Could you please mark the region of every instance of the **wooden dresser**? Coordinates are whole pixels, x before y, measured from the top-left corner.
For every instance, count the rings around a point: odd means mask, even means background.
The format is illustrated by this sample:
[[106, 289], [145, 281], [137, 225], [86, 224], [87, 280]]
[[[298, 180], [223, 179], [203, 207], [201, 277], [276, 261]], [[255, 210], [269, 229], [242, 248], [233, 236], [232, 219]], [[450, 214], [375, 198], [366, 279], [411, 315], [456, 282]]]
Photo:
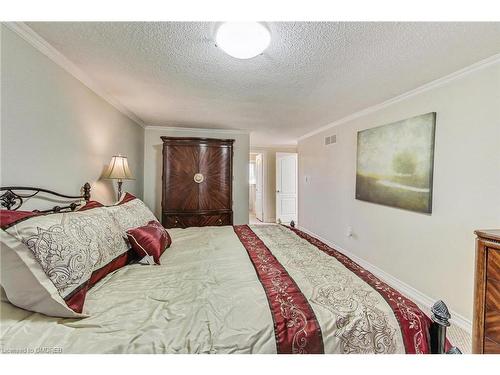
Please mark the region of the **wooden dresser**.
[[500, 230], [479, 230], [474, 233], [477, 235], [476, 244], [476, 261], [475, 280], [474, 303], [473, 332], [473, 345], [472, 349], [473, 353], [493, 353], [500, 354]]
[[228, 225], [232, 225], [233, 221], [232, 200], [232, 165], [234, 140], [226, 139], [192, 138], [162, 137], [163, 143], [162, 209], [162, 223], [165, 228], [181, 227]]

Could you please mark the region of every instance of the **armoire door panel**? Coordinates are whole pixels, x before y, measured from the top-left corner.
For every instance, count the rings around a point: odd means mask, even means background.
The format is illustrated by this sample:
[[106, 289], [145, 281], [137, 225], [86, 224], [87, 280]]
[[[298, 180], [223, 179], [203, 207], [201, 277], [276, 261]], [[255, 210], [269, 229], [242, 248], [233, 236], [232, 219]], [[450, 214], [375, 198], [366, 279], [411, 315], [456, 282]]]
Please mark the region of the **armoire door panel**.
[[217, 147], [202, 145], [200, 148], [199, 167], [200, 171], [204, 176], [204, 181], [199, 186], [200, 191], [199, 210], [212, 210], [223, 209], [231, 207], [231, 183], [231, 149], [227, 147]]
[[166, 149], [164, 173], [165, 179], [169, 183], [164, 186], [164, 210], [189, 210], [194, 211], [199, 209], [199, 186], [194, 180], [194, 175], [198, 172], [199, 154], [197, 146], [181, 146], [171, 145]]

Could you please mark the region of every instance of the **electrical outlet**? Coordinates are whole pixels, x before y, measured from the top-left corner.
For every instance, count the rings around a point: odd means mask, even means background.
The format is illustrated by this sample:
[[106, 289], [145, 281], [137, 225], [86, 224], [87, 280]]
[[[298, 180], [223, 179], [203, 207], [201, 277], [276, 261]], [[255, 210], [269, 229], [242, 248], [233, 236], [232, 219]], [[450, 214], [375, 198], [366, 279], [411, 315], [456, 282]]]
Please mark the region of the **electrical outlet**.
[[352, 226], [348, 226], [347, 228], [346, 235], [348, 238], [352, 238], [353, 236], [353, 230]]

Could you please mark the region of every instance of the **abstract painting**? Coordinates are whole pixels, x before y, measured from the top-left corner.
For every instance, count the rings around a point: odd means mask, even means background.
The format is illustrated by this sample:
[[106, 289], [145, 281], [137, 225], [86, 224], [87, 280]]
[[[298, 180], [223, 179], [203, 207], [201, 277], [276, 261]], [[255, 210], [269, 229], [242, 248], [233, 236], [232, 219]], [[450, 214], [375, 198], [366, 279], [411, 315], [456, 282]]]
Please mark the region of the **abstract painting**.
[[428, 214], [432, 213], [432, 190], [434, 147], [436, 113], [432, 112], [389, 124], [365, 130], [358, 132], [357, 149], [356, 199]]

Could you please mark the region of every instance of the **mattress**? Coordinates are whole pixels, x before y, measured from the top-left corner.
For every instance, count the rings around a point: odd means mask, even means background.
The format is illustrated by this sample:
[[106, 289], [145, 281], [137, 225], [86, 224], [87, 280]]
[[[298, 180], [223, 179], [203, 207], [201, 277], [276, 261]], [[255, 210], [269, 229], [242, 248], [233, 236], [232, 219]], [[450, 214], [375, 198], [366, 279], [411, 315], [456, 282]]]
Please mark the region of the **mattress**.
[[88, 292], [84, 310], [91, 316], [81, 319], [55, 318], [23, 310], [2, 300], [0, 314], [0, 344], [4, 352], [105, 353], [427, 353], [429, 318], [412, 302], [340, 253], [302, 232], [280, 225], [237, 226], [170, 229], [172, 244], [161, 257], [161, 265], [130, 264], [107, 276]]

